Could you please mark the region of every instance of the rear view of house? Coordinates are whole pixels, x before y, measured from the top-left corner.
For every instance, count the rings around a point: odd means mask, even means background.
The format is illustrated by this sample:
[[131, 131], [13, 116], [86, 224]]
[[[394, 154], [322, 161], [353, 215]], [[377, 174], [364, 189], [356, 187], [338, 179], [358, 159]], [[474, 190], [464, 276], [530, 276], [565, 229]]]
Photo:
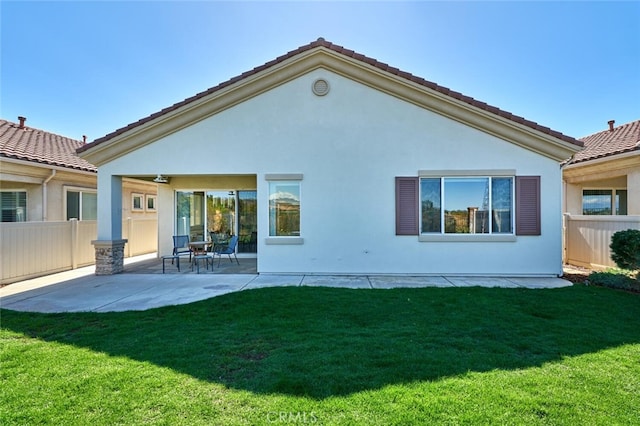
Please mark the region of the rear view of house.
[[[124, 244], [119, 227], [121, 181], [125, 178], [149, 179], [162, 175], [158, 190], [159, 254], [171, 253], [171, 235], [186, 234], [194, 238], [206, 238], [223, 228], [246, 242], [255, 237], [246, 250], [257, 258], [258, 273], [375, 274], [446, 274], [554, 276], [562, 273], [561, 164], [583, 146], [575, 139], [334, 44], [320, 38], [252, 70], [118, 130], [79, 149], [80, 156], [98, 167], [98, 206], [98, 226], [99, 247], [113, 251], [114, 260]], [[105, 266], [115, 273], [122, 271], [117, 262]]]

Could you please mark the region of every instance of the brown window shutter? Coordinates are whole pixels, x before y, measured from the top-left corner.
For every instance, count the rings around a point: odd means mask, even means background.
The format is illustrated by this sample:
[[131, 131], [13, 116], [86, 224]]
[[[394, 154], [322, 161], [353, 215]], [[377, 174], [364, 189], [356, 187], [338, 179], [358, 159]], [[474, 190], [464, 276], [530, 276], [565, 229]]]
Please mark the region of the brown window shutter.
[[541, 235], [541, 203], [540, 176], [516, 176], [516, 235]]
[[396, 177], [396, 235], [419, 235], [418, 206], [419, 193], [418, 189], [419, 181], [418, 177]]

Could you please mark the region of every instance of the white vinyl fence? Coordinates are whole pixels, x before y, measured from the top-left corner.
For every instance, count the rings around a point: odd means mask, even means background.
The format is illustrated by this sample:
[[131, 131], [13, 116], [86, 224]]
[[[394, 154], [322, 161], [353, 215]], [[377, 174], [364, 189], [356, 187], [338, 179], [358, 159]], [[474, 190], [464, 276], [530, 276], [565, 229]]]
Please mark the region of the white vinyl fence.
[[[97, 221], [83, 221], [71, 220], [63, 222], [34, 222], [0, 223], [0, 284], [7, 284], [27, 279], [95, 264], [95, 249], [91, 242], [97, 238]], [[122, 238], [129, 240], [125, 246], [125, 258], [157, 251], [157, 219], [133, 219], [123, 219]]]
[[617, 266], [611, 259], [611, 251], [609, 247], [613, 233], [618, 231], [630, 229], [640, 229], [640, 216], [610, 216], [576, 215], [565, 214], [564, 230], [565, 258], [565, 263], [595, 269], [604, 269]]

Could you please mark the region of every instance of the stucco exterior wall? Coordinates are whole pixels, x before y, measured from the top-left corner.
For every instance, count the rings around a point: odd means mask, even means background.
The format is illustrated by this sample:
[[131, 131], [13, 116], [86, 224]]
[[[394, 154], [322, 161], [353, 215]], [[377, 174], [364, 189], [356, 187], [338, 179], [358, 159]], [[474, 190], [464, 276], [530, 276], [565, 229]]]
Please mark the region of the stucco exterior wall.
[[[2, 171], [0, 183], [0, 190], [19, 191], [27, 191], [27, 221], [66, 221], [66, 203], [65, 194], [67, 190], [80, 191], [97, 191], [97, 174], [87, 172], [79, 172], [58, 167], [50, 168], [38, 165], [32, 165], [27, 162], [3, 162], [0, 167]], [[122, 218], [132, 217], [136, 219], [156, 217], [156, 212], [145, 210], [135, 212], [131, 210], [131, 202], [132, 194], [156, 195], [156, 183], [126, 179], [124, 183], [123, 196], [123, 207]], [[46, 188], [44, 183], [47, 179]], [[51, 178], [53, 170], [55, 173]]]
[[[440, 115], [325, 70], [318, 69], [131, 152], [100, 167], [102, 176], [160, 173], [177, 178], [159, 188], [159, 205], [166, 206], [179, 184], [181, 175], [255, 175], [258, 200], [258, 271], [262, 273], [335, 273], [517, 275], [556, 275], [561, 273], [561, 169], [555, 161]], [[541, 175], [542, 236], [516, 237], [516, 242], [419, 242], [417, 236], [395, 236], [394, 177], [399, 176], [417, 176], [419, 170], [472, 170], [514, 169], [517, 175]], [[268, 245], [264, 243], [268, 230], [268, 183], [264, 176], [273, 173], [299, 173], [303, 175], [301, 191], [301, 245]], [[172, 211], [163, 210], [159, 215], [159, 241], [169, 241], [174, 229]], [[311, 89], [316, 78], [327, 79], [331, 92], [321, 97], [314, 95]], [[105, 228], [103, 238], [111, 238]]]

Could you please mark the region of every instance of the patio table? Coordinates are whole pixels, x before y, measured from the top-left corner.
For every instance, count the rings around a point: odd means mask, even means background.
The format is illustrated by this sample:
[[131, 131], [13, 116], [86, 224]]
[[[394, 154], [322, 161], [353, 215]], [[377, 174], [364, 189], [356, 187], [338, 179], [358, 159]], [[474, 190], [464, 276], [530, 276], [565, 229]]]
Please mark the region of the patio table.
[[189, 247], [193, 250], [194, 254], [194, 255], [205, 254], [206, 254], [207, 248], [211, 243], [212, 242], [206, 241], [194, 241], [189, 243]]

